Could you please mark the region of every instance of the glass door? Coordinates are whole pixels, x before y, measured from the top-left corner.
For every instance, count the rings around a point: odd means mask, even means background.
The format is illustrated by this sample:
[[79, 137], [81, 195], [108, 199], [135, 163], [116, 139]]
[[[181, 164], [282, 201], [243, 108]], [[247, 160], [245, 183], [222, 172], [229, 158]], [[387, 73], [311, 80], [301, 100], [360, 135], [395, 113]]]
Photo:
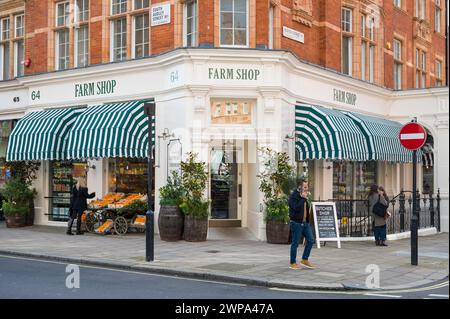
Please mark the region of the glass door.
[[211, 152], [210, 177], [211, 215], [211, 219], [240, 219], [240, 211], [242, 192], [242, 184], [240, 174], [240, 165], [237, 161], [237, 153], [235, 148], [229, 149], [223, 148], [213, 148]]

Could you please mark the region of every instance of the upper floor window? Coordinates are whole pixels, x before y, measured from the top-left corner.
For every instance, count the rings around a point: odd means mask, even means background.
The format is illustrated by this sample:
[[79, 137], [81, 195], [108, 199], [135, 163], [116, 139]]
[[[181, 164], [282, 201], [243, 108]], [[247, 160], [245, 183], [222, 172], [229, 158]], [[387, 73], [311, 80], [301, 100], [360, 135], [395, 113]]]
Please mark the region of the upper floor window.
[[436, 86], [442, 86], [442, 65], [441, 61], [437, 60], [435, 62], [435, 70]]
[[394, 0], [394, 6], [399, 7], [397, 8], [401, 8], [401, 0]]
[[60, 2], [56, 3], [56, 25], [57, 27], [62, 26], [69, 26], [70, 10], [70, 8], [69, 1], [63, 1], [65, 2]]
[[83, 25], [75, 30], [75, 52], [74, 61], [75, 67], [83, 67], [88, 65], [89, 61], [89, 34], [87, 25]]
[[76, 0], [75, 7], [75, 21], [78, 22], [84, 22], [88, 21], [89, 17], [89, 0]]
[[374, 17], [370, 17], [369, 20], [369, 38], [371, 41], [375, 41], [375, 19]]
[[55, 32], [55, 52], [56, 66], [55, 64], [56, 70], [61, 70], [69, 68], [69, 30], [67, 29], [62, 29]]
[[149, 54], [149, 14], [148, 13], [136, 16], [133, 18], [134, 22], [134, 40], [133, 57], [138, 58], [150, 55]]
[[122, 18], [111, 21], [111, 61], [119, 61], [125, 59], [127, 55], [127, 49], [126, 45], [127, 39], [126, 18]]
[[415, 87], [418, 88], [425, 88], [426, 84], [426, 69], [427, 71], [426, 63], [426, 52], [425, 52], [418, 48], [416, 48], [415, 53], [415, 65], [416, 69], [415, 80]]
[[185, 3], [184, 16], [184, 46], [196, 46], [197, 44], [197, 0], [192, 0]]
[[150, 0], [134, 0], [133, 5], [133, 9], [136, 10], [149, 7]]
[[361, 37], [365, 38], [366, 36], [366, 17], [365, 15], [361, 15]]
[[441, 6], [440, 0], [435, 0], [435, 31], [437, 32], [441, 32], [441, 9], [440, 4]]
[[223, 46], [248, 46], [248, 0], [220, 0], [220, 44]]
[[352, 32], [352, 10], [347, 8], [342, 8], [342, 22], [341, 20], [342, 26], [342, 31], [348, 32]]
[[14, 31], [15, 35], [15, 37], [23, 37], [24, 35], [24, 16], [22, 13], [21, 15], [17, 15], [14, 17], [15, 21]]
[[394, 39], [394, 87], [397, 91], [398, 90], [402, 88], [402, 66], [403, 68], [402, 61], [402, 42], [396, 39]]
[[124, 13], [127, 11], [127, 0], [111, 0], [111, 15]]
[[10, 18], [8, 17], [0, 20], [0, 40], [3, 41], [9, 40], [10, 36]]
[[9, 42], [4, 42], [6, 43], [0, 43], [0, 80], [8, 80], [10, 77], [10, 46]]
[[415, 17], [417, 17], [423, 20], [424, 18], [425, 20], [426, 6], [426, 0], [415, 0]]

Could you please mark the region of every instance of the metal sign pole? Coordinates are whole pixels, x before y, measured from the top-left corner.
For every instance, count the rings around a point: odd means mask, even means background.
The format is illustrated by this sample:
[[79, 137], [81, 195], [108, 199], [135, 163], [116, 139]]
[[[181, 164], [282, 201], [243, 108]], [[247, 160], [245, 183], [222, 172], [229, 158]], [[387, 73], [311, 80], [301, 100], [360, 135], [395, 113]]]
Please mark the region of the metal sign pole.
[[144, 104], [144, 109], [145, 113], [148, 117], [148, 179], [148, 189], [147, 193], [148, 201], [148, 209], [146, 215], [146, 262], [154, 261], [154, 213], [152, 209], [153, 205], [153, 153], [152, 155], [153, 148], [152, 119], [155, 114], [155, 103], [148, 103], [148, 102]]
[[411, 221], [411, 265], [418, 265], [418, 225], [417, 202], [417, 168], [417, 152], [415, 149], [413, 152], [413, 199]]

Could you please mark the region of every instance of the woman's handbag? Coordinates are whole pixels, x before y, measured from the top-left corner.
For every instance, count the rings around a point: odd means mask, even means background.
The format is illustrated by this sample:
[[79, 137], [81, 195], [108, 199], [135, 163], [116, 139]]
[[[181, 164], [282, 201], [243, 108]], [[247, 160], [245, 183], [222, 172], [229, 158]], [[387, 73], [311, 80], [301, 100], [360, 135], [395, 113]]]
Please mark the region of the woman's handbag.
[[373, 213], [378, 216], [384, 218], [388, 208], [389, 207], [385, 205], [380, 202], [380, 194], [379, 197], [378, 201], [373, 207]]

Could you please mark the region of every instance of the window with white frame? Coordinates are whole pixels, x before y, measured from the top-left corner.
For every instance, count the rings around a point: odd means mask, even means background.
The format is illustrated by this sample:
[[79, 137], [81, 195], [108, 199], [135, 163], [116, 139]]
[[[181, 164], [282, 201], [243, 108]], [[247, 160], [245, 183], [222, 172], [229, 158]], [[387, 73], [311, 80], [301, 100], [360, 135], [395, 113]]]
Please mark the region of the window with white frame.
[[394, 6], [399, 7], [397, 8], [401, 8], [401, 0], [394, 0]]
[[441, 13], [440, 0], [435, 0], [435, 31], [437, 32], [441, 32]]
[[416, 70], [415, 83], [415, 87], [418, 88], [425, 88], [426, 86], [426, 69], [427, 71], [426, 62], [426, 52], [425, 52], [418, 48], [416, 48], [415, 53]]
[[190, 47], [197, 46], [197, 27], [198, 29], [197, 23], [198, 19], [197, 6], [197, 0], [186, 1], [184, 8], [184, 45]]
[[60, 29], [62, 30], [57, 30], [55, 33], [55, 46], [56, 70], [61, 70], [69, 68], [69, 30], [67, 29]]
[[69, 1], [63, 1], [65, 2], [60, 2], [56, 3], [56, 25], [57, 27], [64, 26], [69, 26], [70, 18], [70, 6]]
[[14, 26], [14, 35], [16, 38], [19, 37], [23, 37], [24, 35], [24, 15], [22, 14], [18, 15], [17, 14], [14, 18], [15, 23]]
[[14, 75], [15, 77], [24, 75], [24, 41], [23, 39], [14, 42]]
[[6, 80], [10, 79], [9, 71], [10, 67], [10, 61], [9, 63], [10, 57], [10, 46], [9, 42], [4, 42], [6, 43], [0, 43], [0, 80]]
[[80, 22], [85, 22], [89, 20], [89, 0], [76, 0], [75, 5], [75, 21], [79, 23]]
[[75, 29], [75, 67], [83, 67], [88, 65], [89, 61], [89, 32], [88, 25], [84, 25]]
[[342, 62], [341, 60], [342, 68], [342, 73], [352, 76], [352, 66], [353, 44], [353, 39], [351, 34], [349, 34], [353, 31], [352, 24], [352, 10], [344, 7], [341, 12], [341, 27], [343, 32], [342, 35]]
[[347, 32], [352, 32], [352, 10], [348, 8], [342, 8], [342, 18], [341, 25], [342, 31]]
[[11, 18], [7, 17], [0, 20], [0, 39], [1, 41], [5, 41], [10, 39], [10, 19]]
[[375, 46], [371, 44], [370, 46], [369, 44], [369, 82], [373, 83], [374, 81], [374, 73], [375, 55]]
[[134, 38], [133, 57], [136, 58], [144, 57], [149, 55], [149, 14], [145, 14], [141, 15], [133, 17], [134, 23]]
[[127, 11], [127, 0], [111, 0], [111, 13], [112, 15], [124, 13]]
[[273, 49], [274, 45], [274, 7], [271, 5], [269, 9], [269, 38], [268, 47], [269, 49]]
[[435, 60], [435, 70], [436, 86], [442, 86], [442, 64], [440, 60]]
[[366, 45], [367, 45], [366, 41], [363, 40], [361, 44], [361, 78], [364, 82], [366, 79]]
[[394, 89], [399, 90], [402, 88], [402, 42], [394, 38]]
[[375, 19], [374, 17], [370, 17], [369, 20], [369, 38], [371, 41], [375, 41]]
[[420, 2], [420, 17], [421, 19], [425, 19], [426, 9], [426, 0], [419, 0]]
[[361, 37], [365, 38], [366, 36], [366, 17], [365, 15], [361, 15]]
[[248, 46], [248, 0], [220, 0], [220, 44], [223, 46], [242, 46], [240, 47]]
[[126, 18], [122, 18], [120, 19], [112, 20], [111, 23], [111, 61], [119, 61], [125, 59], [127, 54], [126, 42], [127, 38], [126, 22]]
[[136, 10], [137, 10], [149, 7], [150, 3], [150, 1], [148, 0], [134, 0], [133, 5], [133, 9]]

